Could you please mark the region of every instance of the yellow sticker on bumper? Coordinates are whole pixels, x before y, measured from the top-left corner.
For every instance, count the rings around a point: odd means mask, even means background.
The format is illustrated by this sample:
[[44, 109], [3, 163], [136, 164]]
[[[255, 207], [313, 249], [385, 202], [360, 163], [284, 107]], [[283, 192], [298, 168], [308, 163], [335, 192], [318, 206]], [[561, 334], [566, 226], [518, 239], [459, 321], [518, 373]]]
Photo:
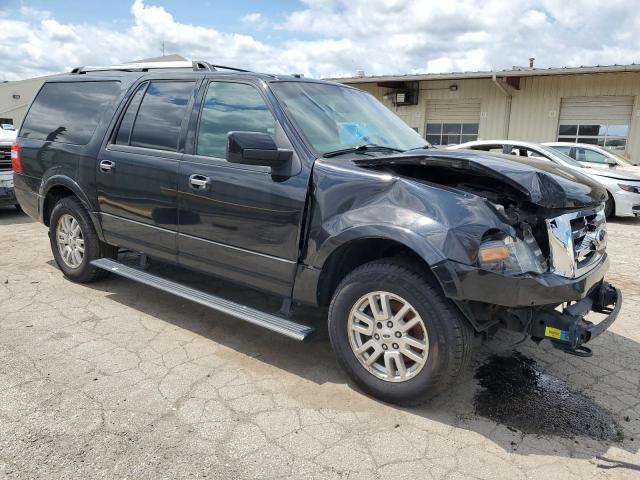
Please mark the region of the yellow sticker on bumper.
[[545, 336], [557, 339], [560, 339], [562, 331], [559, 329], [552, 327], [547, 326], [545, 329]]
[[565, 331], [552, 327], [547, 326], [545, 329], [545, 336], [559, 340], [569, 341], [569, 332]]

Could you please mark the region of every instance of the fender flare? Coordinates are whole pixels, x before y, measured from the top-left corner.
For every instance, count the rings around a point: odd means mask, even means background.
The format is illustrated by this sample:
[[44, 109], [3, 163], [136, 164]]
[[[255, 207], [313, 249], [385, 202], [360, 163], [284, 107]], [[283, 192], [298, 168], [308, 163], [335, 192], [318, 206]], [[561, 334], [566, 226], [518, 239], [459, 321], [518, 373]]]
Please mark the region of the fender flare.
[[104, 242], [104, 238], [100, 220], [97, 213], [94, 210], [88, 196], [84, 192], [76, 181], [66, 175], [56, 174], [44, 179], [41, 184], [39, 190], [39, 209], [41, 222], [44, 223], [44, 204], [47, 196], [51, 189], [55, 187], [60, 186], [67, 188], [76, 196], [87, 211], [91, 219], [99, 239]]
[[442, 252], [436, 249], [427, 239], [408, 229], [399, 226], [380, 224], [382, 225], [364, 225], [351, 227], [340, 232], [326, 239], [321, 245], [314, 257], [311, 263], [313, 268], [322, 269], [326, 262], [335, 251], [349, 242], [366, 238], [390, 240], [401, 244], [410, 249], [420, 256], [430, 267], [446, 259]]

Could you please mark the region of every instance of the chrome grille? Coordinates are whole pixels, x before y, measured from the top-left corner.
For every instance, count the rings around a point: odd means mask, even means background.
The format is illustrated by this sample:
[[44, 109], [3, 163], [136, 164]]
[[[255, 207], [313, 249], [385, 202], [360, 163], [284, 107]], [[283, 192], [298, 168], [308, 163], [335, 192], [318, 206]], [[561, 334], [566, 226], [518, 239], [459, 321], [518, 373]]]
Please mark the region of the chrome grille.
[[604, 255], [606, 248], [607, 236], [606, 221], [603, 208], [596, 210], [581, 211], [567, 214], [547, 220], [552, 269], [556, 274], [571, 278], [578, 277], [595, 267]]
[[11, 170], [11, 146], [0, 146], [0, 170]]

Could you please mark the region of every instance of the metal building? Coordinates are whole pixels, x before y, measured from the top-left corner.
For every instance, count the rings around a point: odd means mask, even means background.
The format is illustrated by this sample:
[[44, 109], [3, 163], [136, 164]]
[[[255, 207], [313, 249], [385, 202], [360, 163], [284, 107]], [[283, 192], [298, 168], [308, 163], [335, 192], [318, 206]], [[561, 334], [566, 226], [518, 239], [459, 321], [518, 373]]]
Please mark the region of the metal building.
[[608, 66], [542, 69], [538, 68], [517, 68], [502, 71], [388, 76], [363, 76], [333, 79], [339, 82], [352, 85], [370, 92], [433, 144], [446, 145], [477, 139], [513, 139], [541, 142], [558, 140], [600, 144], [624, 153], [636, 161], [640, 161], [640, 64]]

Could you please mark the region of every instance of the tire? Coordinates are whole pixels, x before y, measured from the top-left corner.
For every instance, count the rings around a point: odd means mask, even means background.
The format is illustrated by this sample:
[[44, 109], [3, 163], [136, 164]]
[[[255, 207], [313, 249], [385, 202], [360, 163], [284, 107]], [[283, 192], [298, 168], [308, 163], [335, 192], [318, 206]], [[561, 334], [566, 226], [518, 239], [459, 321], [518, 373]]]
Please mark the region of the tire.
[[[445, 297], [435, 280], [398, 260], [386, 259], [365, 264], [347, 275], [336, 290], [329, 309], [329, 333], [332, 346], [342, 366], [357, 385], [369, 394], [386, 402], [404, 405], [416, 405], [426, 402], [448, 388], [468, 365], [471, 359], [473, 340], [473, 329], [454, 304]], [[350, 318], [363, 298], [373, 292], [388, 292], [393, 296], [387, 304], [398, 310], [401, 304], [398, 298], [409, 303], [416, 315], [410, 313], [404, 318], [421, 317], [422, 323], [415, 327], [426, 327], [423, 344], [428, 345], [428, 349], [422, 355], [426, 358], [421, 365], [403, 356], [407, 373], [412, 367], [415, 371], [402, 381], [397, 362], [391, 371], [398, 370], [393, 382], [388, 372], [384, 380], [378, 370], [386, 367], [385, 360], [379, 358], [373, 367], [366, 367], [352, 345], [359, 341], [353, 337], [368, 337], [357, 332], [352, 334]], [[383, 330], [373, 330], [379, 332], [379, 338], [397, 338], [399, 332], [387, 329], [387, 333]], [[398, 354], [398, 344], [389, 344], [381, 356]], [[371, 318], [372, 309], [362, 311]], [[369, 360], [377, 351], [372, 349]], [[400, 349], [406, 349], [406, 345], [400, 345]], [[421, 351], [411, 348], [414, 353]], [[405, 339], [404, 335], [398, 341]]]
[[21, 206], [20, 206], [17, 202], [14, 206], [18, 212], [22, 212], [23, 211]]
[[605, 208], [604, 212], [607, 219], [612, 218], [614, 215], [615, 206], [613, 197], [609, 192], [607, 195], [607, 199], [605, 203]]
[[[63, 198], [55, 204], [50, 217], [49, 237], [53, 255], [58, 266], [67, 278], [77, 283], [89, 283], [104, 278], [109, 273], [93, 266], [89, 263], [95, 259], [107, 257], [116, 259], [118, 248], [107, 244], [100, 241], [97, 235], [93, 224], [86, 210], [77, 198], [69, 196]], [[71, 226], [78, 224], [84, 251], [79, 262], [78, 257], [65, 259], [61, 251], [60, 244], [64, 245], [65, 240], [60, 240], [58, 233], [59, 223], [63, 228], [65, 222], [71, 222]], [[80, 246], [80, 241], [75, 244]]]

